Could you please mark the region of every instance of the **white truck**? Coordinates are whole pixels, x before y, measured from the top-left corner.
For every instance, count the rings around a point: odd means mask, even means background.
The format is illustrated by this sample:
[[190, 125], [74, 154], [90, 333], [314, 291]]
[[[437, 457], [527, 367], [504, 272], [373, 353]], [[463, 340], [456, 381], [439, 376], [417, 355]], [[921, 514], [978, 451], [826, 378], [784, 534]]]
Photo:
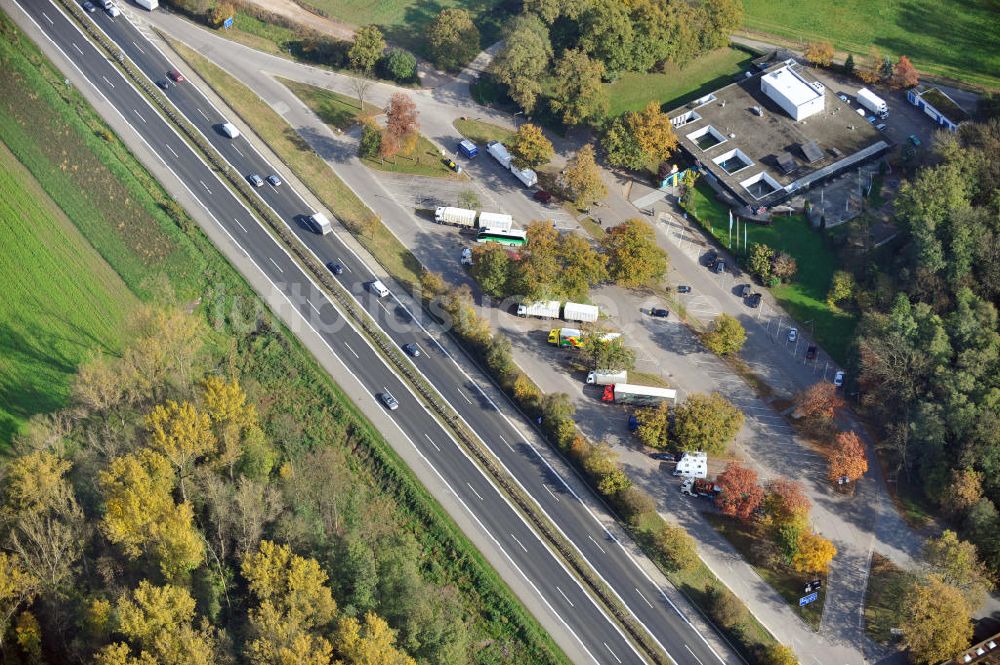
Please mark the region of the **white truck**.
[[330, 221], [323, 213], [315, 213], [307, 217], [307, 222], [314, 232], [324, 235], [331, 233], [333, 229]]
[[602, 370], [591, 370], [586, 377], [586, 384], [603, 386], [617, 384], [625, 384], [627, 381], [627, 371], [623, 370], [614, 372]]
[[706, 452], [684, 452], [671, 474], [675, 476], [682, 476], [686, 478], [698, 478], [702, 479], [707, 478], [707, 469], [708, 457]]
[[602, 397], [602, 401], [625, 405], [642, 407], [649, 406], [655, 406], [664, 401], [676, 403], [676, 390], [671, 389], [622, 383], [606, 386]]
[[596, 322], [599, 316], [599, 309], [597, 306], [571, 302], [566, 302], [563, 307], [563, 314], [562, 318], [567, 321]]
[[876, 95], [870, 90], [866, 88], [862, 88], [857, 91], [856, 96], [858, 103], [862, 105], [874, 113], [879, 117], [885, 119], [888, 115], [888, 110], [886, 102], [881, 98]]
[[135, 0], [137, 5], [151, 11], [158, 7], [158, 0]]
[[560, 301], [557, 300], [553, 301], [539, 301], [519, 304], [517, 308], [517, 316], [522, 317], [555, 318], [559, 318], [560, 306]]
[[480, 212], [478, 219], [478, 227], [481, 229], [487, 229], [495, 231], [507, 231], [511, 229], [513, 224], [513, 219], [511, 215], [498, 213], [484, 212]]
[[435, 222], [443, 224], [451, 224], [464, 227], [473, 228], [476, 222], [477, 212], [473, 210], [454, 207], [438, 207], [435, 211]]
[[532, 169], [519, 169], [514, 165], [512, 156], [503, 144], [497, 141], [491, 141], [487, 143], [487, 152], [499, 162], [504, 168], [509, 170], [527, 187], [534, 187], [537, 183], [537, 175]]

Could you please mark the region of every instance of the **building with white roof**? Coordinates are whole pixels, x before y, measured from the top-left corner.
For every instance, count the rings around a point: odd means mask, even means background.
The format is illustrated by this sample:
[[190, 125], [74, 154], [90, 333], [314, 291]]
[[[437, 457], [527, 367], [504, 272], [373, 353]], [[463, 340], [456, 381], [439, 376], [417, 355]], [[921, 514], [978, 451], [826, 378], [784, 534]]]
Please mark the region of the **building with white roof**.
[[795, 120], [799, 121], [823, 111], [825, 107], [825, 86], [817, 81], [809, 81], [790, 65], [788, 65], [764, 74], [761, 78], [761, 91], [775, 102]]

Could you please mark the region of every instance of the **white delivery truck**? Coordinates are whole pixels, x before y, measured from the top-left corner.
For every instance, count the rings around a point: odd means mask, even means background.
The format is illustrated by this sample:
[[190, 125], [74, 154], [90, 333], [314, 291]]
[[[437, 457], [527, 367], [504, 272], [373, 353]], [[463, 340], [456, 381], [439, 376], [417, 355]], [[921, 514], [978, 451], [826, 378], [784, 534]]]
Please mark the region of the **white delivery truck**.
[[240, 136], [240, 133], [237, 127], [233, 123], [225, 122], [221, 127], [222, 133], [229, 138], [234, 139]]
[[506, 214], [486, 212], [480, 212], [478, 219], [478, 228], [483, 229], [487, 229], [495, 231], [507, 231], [512, 228], [513, 220], [512, 216]]
[[368, 287], [370, 291], [380, 298], [384, 297], [390, 294], [387, 288], [380, 280], [376, 279], [368, 283]]
[[555, 318], [559, 318], [560, 306], [560, 301], [556, 300], [552, 301], [539, 301], [519, 304], [517, 308], [517, 316], [522, 317]]
[[526, 187], [533, 187], [537, 184], [538, 180], [536, 172], [529, 168], [519, 169], [511, 163], [510, 170]]
[[471, 228], [475, 227], [477, 212], [474, 210], [452, 207], [438, 207], [435, 211], [435, 222], [443, 224], [450, 224], [463, 227]]
[[137, 5], [151, 11], [158, 7], [158, 0], [135, 0]]
[[856, 96], [858, 102], [881, 118], [888, 118], [888, 110], [886, 102], [881, 98], [876, 95], [870, 90], [866, 88], [862, 88], [857, 91]]
[[487, 144], [487, 152], [505, 168], [510, 169], [512, 162], [512, 157], [504, 145], [497, 141], [489, 141]]
[[675, 476], [682, 476], [686, 478], [698, 478], [702, 479], [707, 478], [707, 467], [708, 457], [706, 452], [684, 452], [671, 474]]
[[566, 302], [563, 308], [563, 319], [567, 321], [596, 322], [599, 316], [599, 308], [593, 305], [589, 305], [571, 302]]
[[676, 401], [676, 390], [656, 387], [620, 383], [606, 386], [602, 397], [602, 401], [631, 406], [643, 407], [648, 406], [655, 406], [664, 401], [668, 401], [673, 405]]
[[589, 385], [598, 385], [603, 386], [617, 384], [625, 384], [627, 381], [627, 370], [615, 371], [615, 372], [603, 370], [591, 370], [586, 377], [586, 383]]
[[329, 219], [322, 213], [315, 213], [307, 217], [307, 221], [312, 230], [321, 235], [325, 235], [332, 232], [332, 225]]

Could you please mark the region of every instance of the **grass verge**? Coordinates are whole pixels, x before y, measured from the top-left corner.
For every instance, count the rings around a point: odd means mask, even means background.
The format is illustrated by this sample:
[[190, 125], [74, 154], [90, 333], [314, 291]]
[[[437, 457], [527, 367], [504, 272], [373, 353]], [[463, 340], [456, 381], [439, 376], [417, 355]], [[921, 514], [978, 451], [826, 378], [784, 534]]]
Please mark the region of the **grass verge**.
[[349, 129], [367, 117], [371, 117], [382, 113], [382, 109], [374, 105], [366, 103], [363, 110], [356, 100], [341, 94], [310, 85], [279, 77], [275, 79], [279, 81], [308, 106], [327, 124], [342, 131]]
[[816, 577], [812, 575], [804, 575], [795, 571], [788, 565], [759, 525], [747, 523], [716, 513], [703, 514], [709, 522], [743, 557], [753, 568], [758, 575], [776, 590], [805, 622], [815, 629], [819, 628], [826, 592], [825, 584], [819, 592], [817, 600], [804, 606], [799, 606], [799, 599], [804, 595], [803, 590], [805, 583]]
[[[775, 217], [771, 225], [746, 224], [748, 244], [762, 243], [791, 255], [797, 261], [798, 271], [791, 283], [770, 289], [775, 298], [830, 354], [838, 363], [847, 364], [848, 351], [858, 320], [854, 315], [831, 310], [826, 303], [826, 298], [834, 272], [837, 268], [836, 257], [827, 249], [819, 232], [813, 230], [803, 216]], [[695, 204], [691, 214], [725, 247], [729, 244], [728, 208], [717, 199], [713, 190], [701, 181], [696, 187]], [[744, 238], [739, 238], [739, 247], [734, 246], [733, 253], [742, 259], [747, 255], [742, 245]]]
[[[158, 208], [160, 198], [169, 201], [163, 189], [109, 129], [79, 93], [63, 84], [63, 76], [0, 14], [0, 54], [6, 63], [0, 81], [7, 88], [0, 109], [0, 128], [5, 143], [10, 135], [32, 160], [24, 163], [53, 200], [89, 200], [98, 195], [89, 191], [98, 183], [112, 187], [119, 172], [124, 181], [144, 184], [133, 191], [131, 224], [146, 224], [145, 237], [155, 247], [168, 247], [187, 254], [197, 271], [164, 272], [158, 262], [142, 253], [145, 245], [123, 246], [114, 204], [106, 201], [95, 208], [98, 214], [87, 240], [104, 256], [110, 256], [124, 269], [146, 266], [129, 272], [129, 280], [158, 296], [169, 290], [214, 300], [194, 311], [209, 320], [210, 327], [238, 336], [235, 350], [227, 345], [213, 350], [223, 362], [238, 363], [245, 369], [245, 385], [274, 401], [287, 400], [288, 410], [278, 416], [301, 425], [302, 446], [351, 445], [352, 473], [386, 493], [393, 517], [406, 525], [423, 544], [422, 570], [427, 577], [455, 585], [461, 591], [471, 624], [475, 627], [476, 661], [485, 663], [518, 662], [568, 663], [567, 659], [461, 533], [403, 463], [290, 332], [268, 316], [249, 331], [233, 332], [222, 312], [231, 312], [240, 318], [266, 309], [239, 274], [229, 265], [181, 208], [168, 217]], [[89, 159], [87, 172], [44, 161], [47, 150], [58, 156]], [[99, 178], [95, 181], [48, 178], [49, 171]], [[21, 99], [31, 114], [26, 120], [17, 114], [23, 109], [10, 103]], [[142, 217], [142, 210], [155, 210], [158, 214]], [[337, 438], [327, 436], [332, 429], [340, 433]], [[164, 279], [170, 286], [156, 287]]]
[[899, 611], [905, 592], [915, 579], [913, 575], [898, 567], [887, 558], [875, 552], [872, 557], [870, 572], [867, 583], [864, 612], [865, 633], [872, 639], [883, 644], [891, 643], [894, 639], [890, 629], [898, 628]]
[[452, 123], [461, 135], [479, 145], [482, 152], [485, 152], [485, 144], [490, 141], [494, 140], [502, 142], [509, 141], [514, 134], [513, 131], [498, 125], [474, 119], [461, 118], [456, 120]]

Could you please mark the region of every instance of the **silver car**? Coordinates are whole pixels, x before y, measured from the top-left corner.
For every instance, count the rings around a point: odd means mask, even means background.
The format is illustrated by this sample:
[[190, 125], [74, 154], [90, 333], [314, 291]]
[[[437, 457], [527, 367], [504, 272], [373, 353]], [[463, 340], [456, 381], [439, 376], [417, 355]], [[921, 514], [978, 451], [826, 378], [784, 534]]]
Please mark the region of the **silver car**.
[[387, 391], [380, 394], [379, 397], [387, 409], [391, 410], [397, 410], [399, 407], [398, 401]]

